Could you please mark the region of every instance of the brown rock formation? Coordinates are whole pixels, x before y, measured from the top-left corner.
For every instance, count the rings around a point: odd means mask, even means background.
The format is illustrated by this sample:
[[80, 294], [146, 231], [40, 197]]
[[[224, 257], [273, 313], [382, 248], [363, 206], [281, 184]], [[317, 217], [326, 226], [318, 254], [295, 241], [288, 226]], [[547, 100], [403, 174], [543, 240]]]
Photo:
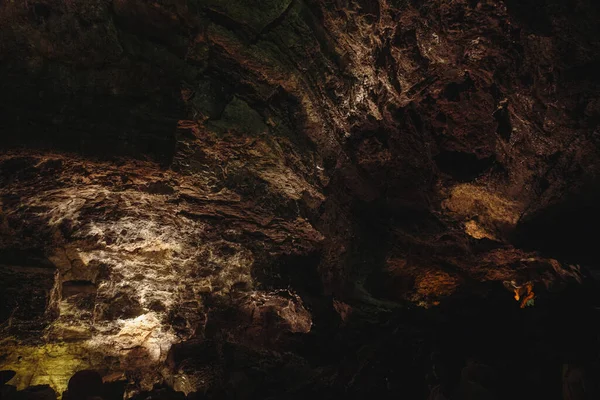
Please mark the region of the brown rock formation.
[[[115, 379], [127, 386], [126, 396], [206, 396], [210, 398], [338, 398], [342, 395], [425, 398], [430, 382], [447, 396], [460, 393], [460, 372], [468, 357], [482, 357], [507, 384], [495, 386], [496, 394], [540, 398], [560, 393], [560, 367], [566, 354], [589, 355], [598, 347], [589, 324], [595, 303], [593, 227], [600, 218], [596, 175], [599, 171], [598, 122], [600, 118], [598, 10], [591, 0], [431, 0], [265, 0], [91, 0], [84, 2], [61, 0], [0, 1], [0, 177], [1, 369], [18, 372], [8, 383], [19, 388], [49, 384], [60, 396], [75, 371], [94, 369], [108, 382]], [[427, 382], [429, 352], [442, 351], [447, 374]], [[519, 358], [536, 360], [523, 366]]]

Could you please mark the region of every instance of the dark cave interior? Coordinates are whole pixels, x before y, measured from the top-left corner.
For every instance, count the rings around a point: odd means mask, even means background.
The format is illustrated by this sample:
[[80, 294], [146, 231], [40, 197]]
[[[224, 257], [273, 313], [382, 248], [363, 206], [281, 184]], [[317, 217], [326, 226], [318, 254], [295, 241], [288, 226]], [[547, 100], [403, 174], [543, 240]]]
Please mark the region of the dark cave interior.
[[0, 2], [0, 400], [147, 400], [360, 398], [452, 400], [491, 399], [597, 400], [600, 394], [600, 273], [596, 227], [600, 225], [600, 23], [600, 7], [593, 0], [29, 0]]

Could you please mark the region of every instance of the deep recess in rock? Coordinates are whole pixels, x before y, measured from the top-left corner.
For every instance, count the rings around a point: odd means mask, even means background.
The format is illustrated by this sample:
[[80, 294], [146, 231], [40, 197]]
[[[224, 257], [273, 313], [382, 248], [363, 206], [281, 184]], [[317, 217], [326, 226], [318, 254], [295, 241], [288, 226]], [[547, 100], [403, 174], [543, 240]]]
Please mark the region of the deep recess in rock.
[[600, 332], [596, 324], [600, 300], [597, 241], [600, 159], [600, 8], [595, 0], [87, 0], [0, 1], [0, 379], [2, 399], [277, 399], [401, 398], [406, 399], [597, 399], [600, 391]]

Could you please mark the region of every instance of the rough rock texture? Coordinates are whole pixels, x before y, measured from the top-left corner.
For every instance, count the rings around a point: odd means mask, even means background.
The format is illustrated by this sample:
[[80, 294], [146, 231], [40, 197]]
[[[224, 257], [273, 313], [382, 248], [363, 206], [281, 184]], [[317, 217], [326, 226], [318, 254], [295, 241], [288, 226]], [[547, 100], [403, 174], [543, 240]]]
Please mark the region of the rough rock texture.
[[[8, 383], [20, 389], [49, 384], [60, 396], [76, 371], [94, 369], [108, 382], [124, 382], [127, 397], [178, 396], [218, 398], [277, 398], [391, 396], [426, 398], [430, 388], [464, 398], [479, 389], [514, 398], [554, 398], [560, 395], [561, 363], [582, 363], [598, 349], [593, 328], [595, 275], [594, 228], [598, 219], [600, 89], [596, 69], [600, 65], [599, 12], [592, 0], [411, 0], [167, 0], [13, 1], [0, 1], [0, 180], [1, 368], [18, 372]], [[473, 378], [485, 367], [494, 370], [502, 384]]]

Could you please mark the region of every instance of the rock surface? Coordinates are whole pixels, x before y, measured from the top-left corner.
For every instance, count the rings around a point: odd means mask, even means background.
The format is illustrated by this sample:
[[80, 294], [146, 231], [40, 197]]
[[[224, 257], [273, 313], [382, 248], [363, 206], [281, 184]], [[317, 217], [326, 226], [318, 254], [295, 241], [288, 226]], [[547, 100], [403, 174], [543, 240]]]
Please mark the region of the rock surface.
[[[8, 1], [0, 2], [0, 183], [1, 369], [17, 372], [9, 382], [19, 390], [46, 384], [61, 396], [75, 372], [92, 369], [106, 381], [123, 381], [126, 397], [275, 398], [394, 396], [426, 398], [429, 386], [454, 395], [473, 389], [461, 374], [467, 359], [480, 358], [505, 383], [495, 385], [496, 395], [529, 398], [560, 395], [561, 364], [569, 357], [591, 357], [598, 347], [592, 322], [596, 311], [594, 231], [598, 219], [600, 89], [596, 69], [600, 65], [599, 12], [592, 0], [432, 0], [268, 0], [178, 0]], [[430, 352], [441, 352], [446, 375], [429, 378]]]

